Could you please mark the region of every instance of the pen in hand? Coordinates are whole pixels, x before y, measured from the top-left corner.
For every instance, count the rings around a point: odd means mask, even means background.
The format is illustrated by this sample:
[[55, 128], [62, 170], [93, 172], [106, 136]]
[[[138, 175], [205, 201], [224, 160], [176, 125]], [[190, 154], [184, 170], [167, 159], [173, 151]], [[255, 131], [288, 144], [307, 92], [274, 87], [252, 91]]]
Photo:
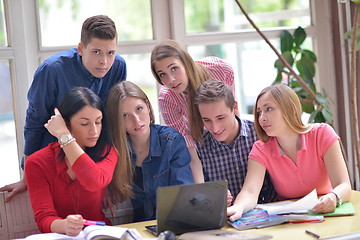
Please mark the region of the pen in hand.
[[103, 221], [96, 221], [88, 220], [84, 220], [84, 225], [92, 225], [105, 226], [105, 222]]
[[305, 230], [306, 233], [316, 238], [320, 238], [321, 237], [317, 234], [307, 230]]

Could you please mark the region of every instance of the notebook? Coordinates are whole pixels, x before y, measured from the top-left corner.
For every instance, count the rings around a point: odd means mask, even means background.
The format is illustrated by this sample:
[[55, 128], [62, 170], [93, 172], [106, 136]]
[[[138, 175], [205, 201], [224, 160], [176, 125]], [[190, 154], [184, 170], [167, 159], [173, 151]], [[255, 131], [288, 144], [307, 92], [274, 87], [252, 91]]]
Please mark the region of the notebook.
[[287, 222], [287, 220], [285, 216], [279, 215], [273, 214], [275, 215], [269, 215], [267, 211], [263, 209], [259, 208], [254, 208], [256, 209], [252, 209], [247, 212], [243, 214], [241, 218], [233, 222], [229, 220], [227, 222], [233, 227], [239, 230], [244, 230], [254, 228], [260, 228], [272, 226], [281, 224]]
[[346, 216], [353, 215], [357, 212], [356, 211], [354, 207], [351, 202], [347, 202], [337, 207], [336, 208], [334, 212], [326, 213], [313, 213], [310, 209], [308, 213], [310, 215], [321, 215], [326, 217], [335, 216]]
[[146, 226], [146, 229], [156, 235], [157, 235], [166, 230], [172, 230], [176, 235], [188, 232], [221, 228], [225, 225], [227, 217], [226, 211], [227, 203], [227, 181], [215, 181], [198, 184], [180, 185], [175, 186], [161, 187], [157, 189], [157, 225]]

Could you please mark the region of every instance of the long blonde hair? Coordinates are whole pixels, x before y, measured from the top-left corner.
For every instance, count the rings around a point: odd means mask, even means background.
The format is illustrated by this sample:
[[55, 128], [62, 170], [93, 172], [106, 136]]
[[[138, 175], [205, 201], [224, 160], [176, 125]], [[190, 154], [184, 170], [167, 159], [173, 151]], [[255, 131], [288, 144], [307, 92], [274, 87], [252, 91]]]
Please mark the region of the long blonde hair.
[[283, 84], [274, 84], [276, 85], [269, 86], [263, 89], [259, 94], [256, 100], [256, 103], [254, 107], [254, 123], [259, 139], [264, 142], [267, 142], [270, 138], [262, 128], [259, 122], [259, 114], [257, 111], [258, 105], [258, 101], [260, 97], [267, 93], [270, 94], [281, 111], [285, 122], [293, 131], [299, 134], [302, 134], [307, 132], [311, 129], [312, 125], [303, 123], [301, 117], [302, 113], [302, 109], [300, 101], [298, 97], [294, 91], [289, 87]]
[[194, 104], [195, 91], [202, 83], [211, 78], [211, 77], [207, 69], [201, 64], [195, 63], [190, 55], [182, 45], [175, 41], [170, 39], [163, 41], [156, 46], [154, 48], [151, 54], [151, 68], [153, 75], [160, 85], [164, 85], [160, 79], [156, 72], [155, 67], [156, 62], [160, 61], [166, 58], [171, 57], [179, 59], [183, 63], [188, 79], [188, 111], [189, 119], [190, 131], [192, 135], [195, 140], [201, 139], [203, 127], [202, 123], [201, 118]]

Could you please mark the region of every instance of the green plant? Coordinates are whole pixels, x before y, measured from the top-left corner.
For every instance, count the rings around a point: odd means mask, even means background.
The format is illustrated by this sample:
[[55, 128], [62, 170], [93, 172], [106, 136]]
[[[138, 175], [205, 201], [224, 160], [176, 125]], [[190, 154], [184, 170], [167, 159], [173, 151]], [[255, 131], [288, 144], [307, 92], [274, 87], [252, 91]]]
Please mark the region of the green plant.
[[[332, 124], [333, 120], [333, 116], [328, 103], [326, 92], [323, 89], [321, 93], [317, 91], [314, 81], [316, 70], [315, 64], [317, 60], [316, 54], [310, 50], [304, 48], [303, 45], [307, 37], [305, 30], [299, 26], [294, 32], [293, 35], [287, 30], [282, 31], [280, 37], [280, 47], [282, 59], [277, 59], [274, 65], [277, 70], [277, 75], [273, 83], [273, 84], [280, 83], [285, 83], [295, 91], [299, 97], [303, 108], [303, 111], [310, 114], [308, 122], [325, 122]], [[290, 70], [288, 66], [285, 66], [283, 59], [289, 64], [292, 69], [297, 71], [297, 74]], [[304, 81], [302, 84], [298, 78], [299, 77]], [[304, 88], [304, 82], [309, 88]]]

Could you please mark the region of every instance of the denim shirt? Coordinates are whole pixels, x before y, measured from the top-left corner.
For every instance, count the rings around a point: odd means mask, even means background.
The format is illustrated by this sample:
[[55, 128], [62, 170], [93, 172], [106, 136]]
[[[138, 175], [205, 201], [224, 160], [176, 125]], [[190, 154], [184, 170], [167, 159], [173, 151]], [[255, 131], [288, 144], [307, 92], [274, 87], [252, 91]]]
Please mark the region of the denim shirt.
[[[143, 189], [142, 189], [134, 183], [133, 190], [136, 198], [132, 199], [133, 209], [143, 207], [145, 218], [140, 220], [151, 220], [156, 218], [156, 191], [158, 187], [165, 186], [185, 184], [190, 184], [194, 182], [190, 165], [191, 157], [186, 146], [185, 140], [181, 134], [172, 128], [167, 126], [156, 125], [150, 124], [150, 145], [149, 154], [142, 164], [143, 184]], [[132, 148], [131, 143], [129, 143], [130, 145], [131, 157], [135, 167], [136, 156]], [[135, 220], [138, 217], [134, 216]]]

